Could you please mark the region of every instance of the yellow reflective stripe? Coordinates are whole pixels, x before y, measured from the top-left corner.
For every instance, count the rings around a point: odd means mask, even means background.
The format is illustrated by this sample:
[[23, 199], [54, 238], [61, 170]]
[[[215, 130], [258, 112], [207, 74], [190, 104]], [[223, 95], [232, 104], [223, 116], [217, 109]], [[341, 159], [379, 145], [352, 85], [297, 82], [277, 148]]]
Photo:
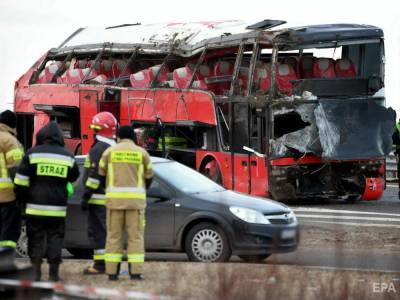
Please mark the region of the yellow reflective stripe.
[[39, 176], [48, 176], [55, 177], [66, 178], [68, 174], [68, 167], [64, 165], [62, 165], [51, 163], [38, 163], [37, 166], [37, 173], [35, 173]]
[[93, 256], [93, 260], [104, 260], [105, 258], [105, 254], [94, 254]]
[[88, 202], [88, 204], [99, 205], [105, 205], [106, 203], [106, 199], [95, 199], [91, 198]]
[[0, 178], [0, 188], [13, 188], [14, 186], [14, 185], [10, 178]]
[[114, 185], [114, 171], [113, 164], [111, 163], [109, 163], [108, 166], [107, 174], [109, 182], [108, 181], [108, 186], [113, 187]]
[[65, 217], [66, 215], [67, 210], [66, 206], [56, 206], [48, 205], [32, 204], [28, 203], [27, 206], [26, 210], [26, 214], [40, 216], [62, 217]]
[[20, 161], [22, 158], [24, 154], [23, 150], [19, 148], [15, 148], [7, 152], [6, 155], [5, 154], [7, 160], [11, 158], [14, 160], [12, 161]]
[[0, 156], [0, 176], [1, 178], [5, 178], [8, 177], [8, 171], [6, 167], [6, 165], [5, 158], [3, 153], [1, 153]]
[[59, 211], [41, 210], [37, 209], [27, 208], [25, 212], [28, 215], [44, 216], [55, 217], [66, 217], [66, 211]]
[[138, 181], [137, 186], [140, 187], [144, 187], [143, 179], [144, 175], [144, 168], [143, 164], [140, 164], [138, 169], [137, 178], [138, 176]]
[[29, 160], [30, 164], [45, 163], [55, 164], [64, 165], [70, 167], [72, 167], [75, 160], [73, 158], [66, 155], [59, 154], [45, 153], [33, 153], [29, 155]]
[[145, 257], [145, 255], [143, 254], [138, 254], [134, 253], [136, 254], [128, 254], [128, 263], [144, 263]]
[[111, 162], [114, 163], [125, 163], [138, 164], [142, 164], [143, 158], [143, 153], [138, 151], [112, 151], [111, 154]]
[[0, 247], [7, 247], [16, 248], [16, 244], [17, 246], [16, 242], [15, 242], [11, 240], [2, 240], [4, 241], [0, 241]]
[[68, 167], [72, 167], [73, 165], [74, 164], [70, 161], [58, 159], [48, 158], [33, 158], [31, 159], [30, 160], [30, 164], [36, 164], [40, 163], [49, 164], [54, 164], [63, 165]]
[[95, 130], [100, 130], [103, 128], [101, 126], [93, 124], [89, 125], [89, 128]]
[[99, 188], [100, 182], [99, 180], [91, 177], [89, 177], [86, 182], [85, 186], [87, 187], [95, 190]]
[[99, 162], [99, 167], [103, 169], [104, 169], [106, 165], [104, 160], [102, 158]]
[[91, 164], [90, 158], [88, 155], [85, 159], [84, 164], [84, 168], [90, 168]]
[[18, 173], [17, 173], [14, 179], [14, 183], [18, 185], [23, 186], [29, 187], [30, 183], [30, 179], [29, 176], [22, 175]]
[[142, 193], [124, 192], [107, 192], [106, 195], [107, 198], [116, 198], [127, 199], [134, 198], [134, 200], [145, 200], [146, 198], [146, 193]]
[[107, 253], [104, 255], [104, 259], [107, 263], [108, 262], [120, 263], [122, 260], [123, 255], [119, 253]]

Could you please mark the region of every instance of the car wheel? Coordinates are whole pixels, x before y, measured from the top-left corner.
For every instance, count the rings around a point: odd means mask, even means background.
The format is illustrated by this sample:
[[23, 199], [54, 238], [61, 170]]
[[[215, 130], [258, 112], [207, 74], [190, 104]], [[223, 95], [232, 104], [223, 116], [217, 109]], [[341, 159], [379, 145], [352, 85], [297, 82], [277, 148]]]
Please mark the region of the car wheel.
[[28, 240], [26, 226], [25, 224], [22, 224], [21, 229], [20, 235], [18, 240], [17, 243], [15, 251], [19, 257], [27, 258], [28, 256]]
[[228, 261], [231, 255], [231, 251], [229, 243], [225, 233], [219, 226], [209, 223], [200, 223], [191, 228], [187, 235], [185, 242], [185, 247], [187, 255], [190, 261], [205, 262], [224, 262]]
[[246, 262], [253, 263], [261, 262], [268, 258], [271, 254], [267, 254], [263, 255], [239, 255], [239, 258]]
[[84, 259], [91, 259], [93, 255], [93, 251], [92, 249], [76, 248], [67, 248], [68, 252], [70, 252], [75, 258]]

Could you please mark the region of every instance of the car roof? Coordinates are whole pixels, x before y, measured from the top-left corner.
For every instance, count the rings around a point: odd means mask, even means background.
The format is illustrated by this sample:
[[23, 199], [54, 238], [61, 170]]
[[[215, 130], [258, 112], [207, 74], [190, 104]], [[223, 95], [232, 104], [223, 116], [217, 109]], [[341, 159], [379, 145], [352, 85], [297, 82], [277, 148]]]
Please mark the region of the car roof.
[[[151, 156], [151, 159], [152, 163], [161, 163], [172, 162], [171, 160], [164, 158], [157, 157], [153, 156]], [[74, 157], [76, 158], [78, 162], [83, 162], [86, 157], [86, 155], [78, 155]]]

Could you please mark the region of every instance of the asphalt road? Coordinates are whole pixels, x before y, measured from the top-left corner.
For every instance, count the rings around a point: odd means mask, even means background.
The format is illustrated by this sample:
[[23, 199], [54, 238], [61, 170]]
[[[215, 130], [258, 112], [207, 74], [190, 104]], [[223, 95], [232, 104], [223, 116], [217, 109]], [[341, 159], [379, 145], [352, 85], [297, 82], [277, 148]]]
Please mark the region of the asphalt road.
[[[382, 199], [378, 201], [361, 201], [354, 203], [346, 203], [342, 200], [316, 201], [291, 202], [286, 204], [294, 209], [299, 220], [303, 232], [312, 228], [318, 228], [324, 234], [329, 234], [334, 226], [335, 232], [342, 230], [350, 231], [354, 228], [362, 228], [372, 235], [377, 234], [373, 230], [385, 228], [389, 231], [393, 230], [398, 231], [400, 237], [400, 201], [397, 196], [398, 188], [389, 185]], [[361, 244], [358, 249], [350, 249], [340, 246], [334, 247], [330, 246], [310, 247], [301, 244], [296, 252], [285, 254], [274, 254], [263, 263], [267, 265], [280, 264], [313, 267], [321, 267], [349, 269], [375, 270], [400, 272], [400, 240], [394, 241], [398, 248], [385, 249], [385, 245], [377, 246], [373, 249], [364, 249]], [[186, 254], [156, 253], [146, 253], [147, 259], [158, 261], [187, 261]], [[239, 258], [233, 257], [232, 262], [240, 262]]]

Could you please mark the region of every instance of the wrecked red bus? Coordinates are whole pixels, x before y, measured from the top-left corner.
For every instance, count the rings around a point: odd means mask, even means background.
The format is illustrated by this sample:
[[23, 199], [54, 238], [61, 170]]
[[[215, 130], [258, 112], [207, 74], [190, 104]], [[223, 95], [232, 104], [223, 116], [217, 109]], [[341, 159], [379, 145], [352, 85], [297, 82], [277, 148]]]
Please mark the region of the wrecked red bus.
[[391, 136], [395, 120], [395, 110], [385, 107], [384, 88], [384, 43], [382, 30], [374, 26], [351, 24], [333, 24], [286, 28], [283, 20], [266, 20], [256, 23], [237, 21], [159, 24], [152, 25], [130, 24], [97, 29], [87, 28], [79, 29], [60, 46], [50, 50], [41, 58], [15, 83], [15, 110], [18, 116], [18, 133], [26, 147], [32, 146], [34, 133], [50, 120], [55, 120], [60, 124], [69, 147], [76, 153], [86, 153], [94, 139], [88, 125], [92, 116], [99, 111], [109, 111], [115, 114], [121, 124], [132, 124], [138, 134], [138, 143], [144, 146], [154, 155], [165, 156], [191, 166], [229, 189], [275, 199], [326, 198], [378, 200], [385, 189], [385, 156], [391, 151]]

